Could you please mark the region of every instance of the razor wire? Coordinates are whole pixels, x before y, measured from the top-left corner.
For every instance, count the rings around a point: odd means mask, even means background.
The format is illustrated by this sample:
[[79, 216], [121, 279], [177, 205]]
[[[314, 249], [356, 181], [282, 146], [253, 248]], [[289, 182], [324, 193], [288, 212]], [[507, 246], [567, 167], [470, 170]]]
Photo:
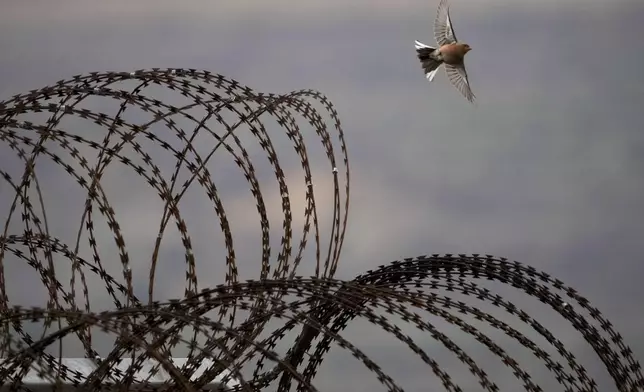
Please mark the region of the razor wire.
[[[348, 280], [335, 279], [347, 225], [349, 202], [349, 163], [343, 130], [335, 108], [325, 96], [311, 89], [282, 94], [262, 94], [221, 75], [192, 69], [153, 69], [130, 72], [107, 72], [82, 75], [0, 102], [0, 145], [20, 159], [20, 176], [0, 166], [2, 208], [9, 210], [0, 240], [0, 306], [2, 335], [0, 381], [25, 391], [30, 388], [21, 380], [34, 365], [55, 385], [61, 381], [92, 390], [127, 389], [134, 383], [148, 383], [135, 376], [149, 359], [155, 361], [153, 372], [165, 371], [170, 379], [161, 385], [147, 385], [148, 390], [199, 390], [216, 376], [229, 371], [224, 380], [234, 379], [239, 383], [233, 390], [317, 391], [316, 374], [331, 349], [347, 351], [368, 369], [389, 391], [403, 391], [400, 383], [342, 333], [351, 323], [361, 319], [405, 345], [427, 366], [446, 391], [461, 391], [458, 380], [441, 366], [440, 360], [411, 336], [409, 329], [420, 331], [449, 350], [474, 374], [482, 391], [500, 391], [499, 386], [476, 360], [432, 322], [437, 318], [472, 337], [500, 359], [527, 391], [541, 391], [539, 380], [532, 377], [506, 349], [463, 316], [473, 317], [488, 329], [499, 331], [518, 342], [544, 364], [565, 391], [599, 391], [594, 378], [555, 334], [538, 321], [538, 317], [485, 286], [490, 281], [509, 286], [547, 305], [574, 327], [595, 352], [620, 391], [644, 391], [641, 367], [619, 333], [589, 301], [558, 279], [529, 266], [488, 255], [431, 255], [397, 261]], [[118, 163], [137, 174], [156, 192], [164, 207], [151, 254], [147, 300], [136, 296], [128, 243], [102, 180], [108, 168]], [[255, 201], [262, 240], [260, 277], [241, 281], [235, 241], [218, 186], [211, 176], [209, 163], [216, 152], [229, 155], [243, 175]], [[216, 214], [225, 243], [225, 277], [219, 286], [199, 284], [195, 254], [181, 202], [190, 187], [201, 187]], [[49, 227], [40, 173], [42, 165], [60, 166], [82, 189], [85, 200], [75, 243], [64, 242]], [[155, 299], [155, 279], [163, 238], [172, 222], [180, 234], [185, 260], [185, 290], [183, 298], [168, 301]], [[304, 174], [305, 206], [299, 242], [295, 240], [292, 198], [271, 132], [263, 123], [266, 116], [273, 118], [295, 151]], [[309, 151], [298, 115], [314, 130], [332, 172], [331, 223], [328, 244], [323, 239]], [[239, 133], [250, 132], [267, 158], [279, 191], [282, 223], [278, 252], [273, 266], [268, 206], [257, 177], [257, 169]], [[13, 304], [7, 292], [5, 266], [10, 257], [36, 270], [49, 295], [46, 307], [26, 307]], [[94, 359], [98, 367], [87, 376], [66, 366], [47, 350], [73, 335], [82, 343], [85, 357]], [[101, 256], [95, 221], [105, 219], [117, 248], [122, 276], [110, 274], [105, 264], [116, 262]], [[99, 276], [114, 305], [110, 310], [94, 311], [90, 303], [87, 275]], [[169, 179], [140, 141], [147, 140], [174, 156], [174, 169]], [[82, 129], [69, 129], [60, 125], [65, 118], [88, 120], [102, 129], [103, 141], [92, 140]], [[98, 328], [116, 339], [108, 356], [100, 356], [92, 342], [92, 332]], [[119, 103], [115, 114], [101, 112], [85, 105], [93, 96]], [[310, 278], [296, 274], [299, 265], [311, 262], [304, 252], [311, 241], [314, 245], [315, 273]], [[183, 104], [171, 104], [148, 92], [151, 86], [182, 95]], [[523, 324], [557, 351], [564, 364], [517, 327]], [[189, 349], [187, 364], [178, 368], [170, 360], [174, 348], [181, 346]], [[67, 284], [56, 275], [58, 256], [68, 261], [72, 273]], [[203, 134], [212, 136], [213, 146], [206, 155], [198, 152], [196, 139]], [[504, 310], [511, 322], [481, 309], [479, 302]], [[147, 121], [129, 120], [132, 107], [152, 117]], [[27, 322], [42, 322], [40, 337], [25, 330]], [[167, 142], [153, 128], [162, 125], [177, 141]], [[132, 361], [126, 371], [116, 370], [115, 363], [128, 356]], [[36, 121], [29, 116], [44, 113], [48, 120]], [[189, 170], [188, 180], [180, 181], [180, 170]], [[87, 237], [87, 251], [81, 250], [82, 233]], [[279, 343], [289, 347], [285, 354], [277, 351]], [[87, 158], [87, 150], [97, 154], [93, 162]], [[292, 331], [299, 331], [292, 341], [285, 337]], [[201, 119], [194, 114], [195, 107], [203, 110]], [[404, 330], [395, 318], [404, 320], [408, 329]], [[210, 364], [203, 372], [196, 371], [205, 362]], [[271, 325], [278, 319], [284, 322], [279, 327]]]

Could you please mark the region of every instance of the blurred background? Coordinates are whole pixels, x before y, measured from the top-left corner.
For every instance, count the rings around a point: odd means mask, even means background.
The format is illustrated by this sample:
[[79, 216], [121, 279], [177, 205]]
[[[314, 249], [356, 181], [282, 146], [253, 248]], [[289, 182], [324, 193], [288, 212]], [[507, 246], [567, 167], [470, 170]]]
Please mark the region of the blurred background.
[[[644, 314], [642, 310], [644, 262], [644, 126], [641, 114], [644, 107], [644, 2], [633, 0], [451, 0], [451, 16], [458, 39], [473, 46], [465, 62], [477, 103], [471, 106], [440, 72], [432, 84], [426, 81], [414, 50], [414, 39], [434, 45], [433, 22], [439, 0], [277, 0], [261, 2], [246, 0], [192, 1], [0, 0], [0, 100], [82, 73], [172, 67], [204, 69], [230, 77], [261, 92], [283, 93], [306, 88], [321, 90], [336, 106], [345, 131], [351, 168], [351, 201], [348, 229], [337, 277], [347, 278], [397, 259], [432, 253], [482, 253], [517, 260], [557, 276], [580, 291], [611, 320], [640, 359], [644, 354]], [[149, 257], [163, 208], [151, 189], [130, 170], [117, 166], [103, 178], [125, 235], [141, 293], [147, 293]], [[229, 157], [222, 157], [210, 170], [221, 190], [234, 233], [242, 280], [259, 276], [259, 220], [242, 175]], [[428, 369], [417, 360], [407, 367], [410, 350], [377, 328], [356, 323], [345, 332], [408, 390], [428, 390]], [[192, 236], [201, 288], [224, 282], [223, 241], [215, 215], [203, 216], [207, 200], [203, 195], [183, 208]], [[39, 161], [51, 224], [60, 238], [73, 244], [79, 226], [85, 194], [69, 192], [76, 184], [60, 169]], [[318, 377], [320, 390], [382, 390], [377, 380], [363, 381], [369, 371], [346, 352], [331, 352]], [[158, 299], [181, 296], [185, 287], [183, 249], [176, 233], [164, 240], [156, 290]], [[10, 302], [44, 306], [47, 292], [23, 282], [40, 279], [35, 271], [7, 255], [4, 264]], [[551, 326], [590, 371], [602, 391], [617, 390], [580, 335], [552, 315]], [[331, 176], [318, 141], [312, 153], [323, 233], [331, 223]], [[294, 219], [303, 214], [304, 177], [287, 139], [283, 136], [287, 180], [293, 181]], [[520, 385], [508, 369], [499, 364], [491, 372], [502, 390], [516, 390]], [[2, 146], [0, 164], [17, 177], [23, 168], [14, 153]], [[0, 220], [5, 221], [13, 198], [13, 189], [0, 187]], [[467, 368], [447, 358], [465, 390], [474, 388]], [[111, 235], [103, 221], [102, 255], [117, 255]], [[478, 360], [485, 360], [485, 348], [463, 339], [459, 343]], [[98, 309], [111, 305], [98, 288], [90, 293]], [[60, 126], [90, 134], [99, 128], [72, 122]], [[297, 274], [313, 275], [315, 265], [305, 259]], [[279, 196], [267, 199], [267, 210], [280, 212]], [[116, 111], [115, 104], [96, 102], [102, 112]], [[248, 146], [252, 157], [261, 161], [259, 146]], [[537, 368], [533, 377], [553, 377], [546, 369]], [[22, 232], [16, 216], [13, 234]], [[279, 218], [271, 227], [280, 234]], [[436, 348], [436, 358], [447, 355]], [[270, 184], [271, 171], [263, 174]]]

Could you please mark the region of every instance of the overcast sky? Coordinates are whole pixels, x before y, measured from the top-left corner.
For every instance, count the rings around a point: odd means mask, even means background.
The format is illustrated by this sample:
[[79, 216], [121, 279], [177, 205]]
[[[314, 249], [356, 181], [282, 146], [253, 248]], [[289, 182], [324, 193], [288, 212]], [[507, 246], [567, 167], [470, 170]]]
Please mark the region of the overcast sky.
[[[230, 77], [258, 91], [280, 93], [307, 88], [320, 90], [336, 105], [346, 134], [351, 170], [351, 203], [348, 229], [338, 276], [346, 278], [397, 259], [435, 253], [472, 253], [491, 254], [526, 263], [557, 276], [580, 291], [611, 320], [640, 358], [644, 355], [644, 316], [642, 312], [644, 255], [644, 127], [641, 114], [644, 107], [644, 4], [634, 0], [452, 0], [451, 15], [458, 38], [472, 45], [466, 64], [477, 105], [470, 105], [440, 72], [430, 85], [424, 77], [414, 51], [414, 39], [433, 45], [432, 25], [438, 0], [174, 1], [77, 0], [35, 1], [0, 0], [0, 100], [85, 72], [160, 67], [202, 68]], [[157, 232], [160, 208], [151, 189], [123, 167], [105, 178], [129, 247], [141, 293], [146, 293], [150, 246]], [[248, 259], [259, 256], [259, 234], [254, 204], [232, 159], [223, 157], [210, 170], [217, 179], [237, 238], [242, 279], [259, 276], [259, 263]], [[200, 288], [222, 283], [223, 261], [209, 262], [224, 256], [215, 216], [204, 198], [185, 208], [198, 261]], [[365, 333], [353, 327], [347, 332], [363, 342], [377, 361], [409, 390], [427, 390], [429, 367], [406, 365], [405, 358], [420, 363], [407, 349], [386, 340], [380, 331]], [[51, 224], [63, 238], [73, 241], [82, 211], [67, 186], [63, 171], [44, 167]], [[353, 359], [337, 357], [320, 372], [321, 390], [378, 390], [377, 379]], [[160, 298], [183, 294], [183, 249], [176, 235], [165, 244], [158, 279]], [[561, 326], [561, 341], [571, 345], [604, 391], [616, 390], [579, 336]], [[9, 297], [14, 303], [45, 304], [45, 291], [9, 280]], [[327, 190], [331, 183], [319, 144], [312, 133], [309, 137], [320, 179], [315, 188]], [[38, 275], [5, 255], [5, 268], [27, 279], [38, 279]], [[301, 176], [291, 149], [283, 139], [285, 154], [291, 154], [286, 172], [296, 183]], [[511, 390], [519, 386], [507, 368], [492, 379]], [[4, 221], [14, 194], [0, 187], [0, 215]], [[280, 235], [279, 198], [268, 198], [267, 209], [277, 212], [271, 232]], [[320, 196], [320, 213], [328, 228], [329, 197]], [[0, 157], [6, 170], [18, 173], [17, 158]], [[300, 274], [310, 275], [314, 268], [304, 260]], [[114, 244], [107, 229], [103, 228], [105, 248]], [[101, 304], [102, 295], [93, 292], [93, 300]], [[475, 390], [464, 377], [463, 389]], [[365, 387], [362, 377], [375, 380]], [[204, 220], [203, 208], [212, 215]], [[467, 373], [465, 366], [454, 374]]]

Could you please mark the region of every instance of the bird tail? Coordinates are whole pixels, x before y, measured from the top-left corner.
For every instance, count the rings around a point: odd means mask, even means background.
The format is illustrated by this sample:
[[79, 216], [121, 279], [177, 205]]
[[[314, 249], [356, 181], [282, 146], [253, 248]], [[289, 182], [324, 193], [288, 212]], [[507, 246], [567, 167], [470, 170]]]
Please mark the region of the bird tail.
[[426, 45], [416, 40], [415, 45], [417, 55], [421, 63], [427, 79], [431, 82], [435, 76], [438, 70], [438, 68], [442, 63], [442, 61], [432, 54], [436, 51], [436, 48]]

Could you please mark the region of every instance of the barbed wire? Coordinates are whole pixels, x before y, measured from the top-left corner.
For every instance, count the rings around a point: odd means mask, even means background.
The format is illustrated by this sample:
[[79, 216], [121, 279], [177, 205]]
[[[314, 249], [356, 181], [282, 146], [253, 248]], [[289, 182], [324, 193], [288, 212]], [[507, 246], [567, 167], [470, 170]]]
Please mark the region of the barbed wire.
[[[20, 165], [0, 162], [2, 206], [8, 211], [0, 242], [0, 303], [2, 334], [0, 380], [22, 390], [29, 390], [22, 378], [35, 365], [51, 383], [64, 382], [92, 390], [127, 389], [134, 383], [147, 384], [148, 389], [200, 390], [215, 377], [228, 371], [222, 382], [236, 380], [235, 390], [317, 391], [315, 376], [332, 346], [350, 352], [390, 391], [403, 391], [401, 384], [342, 333], [355, 320], [362, 319], [405, 345], [429, 367], [447, 391], [462, 391], [456, 379], [394, 319], [399, 319], [413, 330], [423, 332], [453, 353], [476, 378], [482, 390], [497, 391], [501, 389], [477, 361], [434, 324], [438, 319], [469, 335], [501, 359], [527, 391], [542, 391], [538, 382], [485, 331], [499, 331], [521, 344], [545, 365], [565, 391], [598, 391], [596, 382], [567, 347], [530, 313], [485, 286], [488, 281], [509, 285], [551, 307], [570, 323], [592, 347], [620, 391], [644, 391], [641, 368], [621, 336], [591, 303], [561, 281], [531, 267], [486, 255], [431, 255], [397, 261], [348, 280], [335, 279], [346, 230], [349, 204], [349, 164], [343, 131], [336, 110], [325, 96], [309, 89], [285, 94], [262, 94], [221, 75], [190, 69], [154, 69], [125, 73], [94, 73], [82, 75], [0, 102], [0, 146], [20, 159]], [[147, 300], [138, 295], [126, 239], [104, 182], [105, 172], [116, 162], [140, 176], [157, 194], [164, 206], [150, 259]], [[208, 168], [215, 151], [231, 155], [250, 189], [259, 217], [262, 243], [260, 275], [256, 279], [241, 281], [231, 225], [217, 186]], [[225, 245], [225, 274], [222, 285], [199, 287], [195, 253], [186, 221], [183, 199], [191, 186], [200, 186], [216, 214]], [[82, 188], [84, 204], [74, 243], [65, 242], [51, 228], [40, 183], [51, 165], [61, 168]], [[155, 284], [162, 243], [173, 221], [184, 249], [186, 285], [182, 299], [158, 300]], [[266, 116], [273, 118], [292, 144], [304, 174], [305, 204], [300, 241], [295, 241], [292, 198], [272, 134], [264, 124]], [[271, 263], [270, 209], [261, 190], [256, 167], [240, 133], [249, 132], [261, 148], [278, 184], [282, 230], [275, 264]], [[20, 306], [8, 297], [6, 268], [9, 257], [37, 271], [49, 296], [45, 307]], [[316, 205], [314, 173], [298, 116], [314, 130], [327, 157], [332, 175], [332, 207]], [[63, 340], [71, 335], [80, 340], [85, 357], [95, 359], [98, 367], [86, 376], [60, 362]], [[115, 259], [102, 255], [99, 245], [103, 240], [96, 227], [97, 216], [105, 219], [117, 248], [122, 276], [108, 272]], [[98, 312], [91, 307], [89, 275], [100, 279], [114, 305]], [[169, 179], [142, 142], [143, 139], [172, 154], [174, 167]], [[314, 245], [315, 273], [306, 279], [295, 272], [302, 263], [310, 236]], [[107, 356], [100, 356], [92, 338], [97, 328], [115, 338]], [[99, 127], [103, 140], [92, 140], [92, 132], [81, 126], [62, 126], [65, 118], [90, 121]], [[90, 108], [96, 96], [119, 103], [114, 115]], [[548, 342], [565, 361], [565, 365], [519, 328], [519, 323], [528, 327], [532, 335]], [[170, 360], [176, 347], [188, 349], [187, 362], [179, 368]], [[323, 241], [320, 208], [325, 208], [323, 215], [332, 216], [327, 245]], [[513, 321], [504, 321], [481, 307], [482, 302], [502, 309]], [[206, 154], [200, 154], [198, 138], [205, 133], [214, 139]], [[179, 93], [184, 101], [172, 105], [158, 96], [170, 91]], [[162, 124], [178, 141], [170, 143], [152, 128]], [[170, 376], [161, 386], [148, 381], [159, 370]], [[156, 363], [146, 379], [137, 376], [149, 359]], [[72, 270], [66, 285], [59, 270], [63, 259]], [[130, 356], [131, 363], [125, 372], [116, 368], [117, 362]], [[148, 120], [130, 120], [132, 110], [147, 114]], [[39, 323], [40, 338], [27, 330], [29, 323]], [[181, 182], [180, 171], [188, 169], [188, 178]], [[58, 357], [47, 351], [59, 345]], [[287, 337], [290, 331], [300, 331], [294, 339]], [[43, 122], [37, 118], [39, 112], [48, 116]], [[279, 343], [289, 349], [279, 354]], [[207, 369], [196, 372], [206, 362]]]

